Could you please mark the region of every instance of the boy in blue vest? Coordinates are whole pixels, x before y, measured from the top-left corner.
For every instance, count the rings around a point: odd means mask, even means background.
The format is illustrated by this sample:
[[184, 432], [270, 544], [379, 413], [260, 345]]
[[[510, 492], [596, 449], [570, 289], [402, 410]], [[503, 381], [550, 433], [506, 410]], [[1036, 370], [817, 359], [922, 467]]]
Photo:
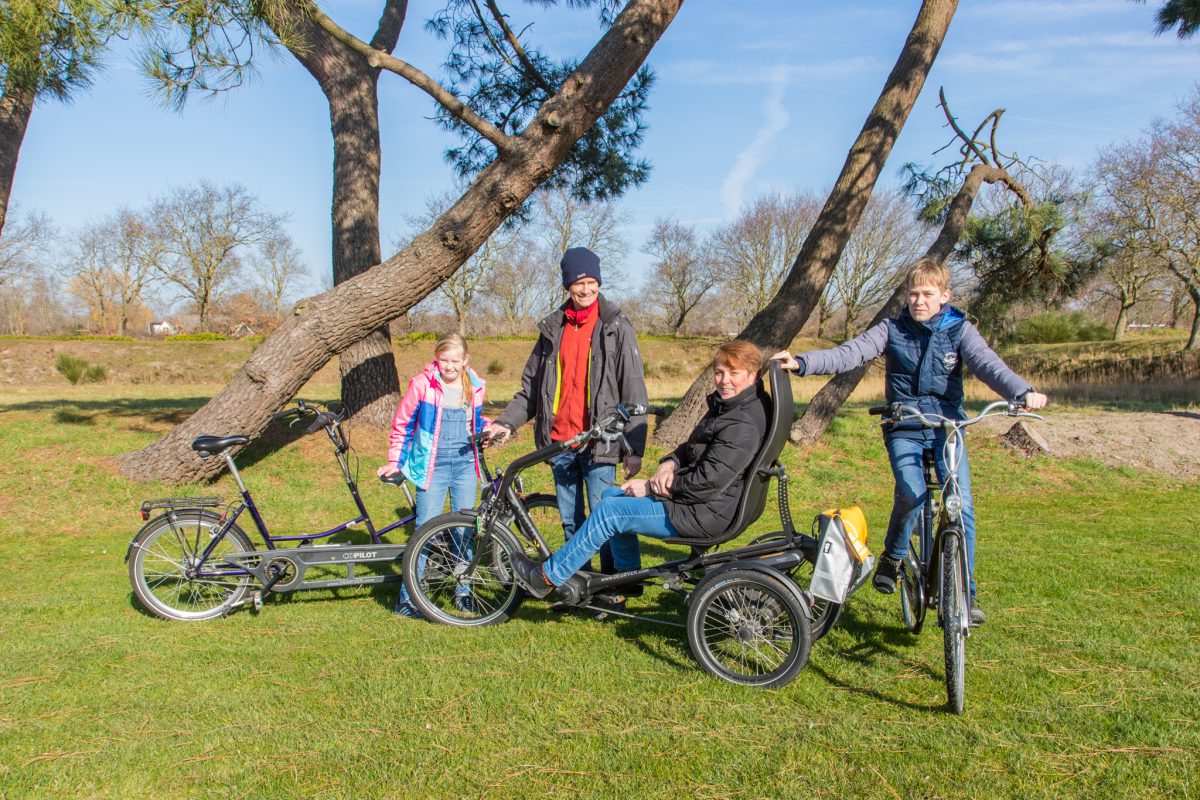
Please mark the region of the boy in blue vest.
[[[886, 399], [889, 404], [898, 402], [953, 419], [964, 419], [962, 369], [964, 362], [974, 375], [1002, 397], [1013, 400], [1022, 399], [1026, 410], [1043, 409], [1048, 399], [1007, 366], [960, 310], [950, 305], [949, 270], [936, 260], [922, 259], [911, 268], [906, 276], [907, 306], [897, 317], [883, 321], [838, 347], [807, 352], [793, 357], [785, 351], [774, 356], [800, 375], [834, 374], [854, 369], [879, 356], [886, 355]], [[923, 452], [933, 451], [939, 480], [944, 479], [944, 431], [925, 428], [917, 421], [884, 426], [885, 443], [895, 480], [894, 504], [873, 586], [884, 594], [894, 593], [900, 564], [908, 551], [909, 535], [920, 513], [926, 493], [923, 471]], [[964, 451], [959, 467], [959, 486], [963, 503], [962, 521], [971, 579], [970, 624], [982, 625], [987, 617], [975, 601], [976, 588], [974, 578], [975, 516], [971, 494], [968, 461]]]

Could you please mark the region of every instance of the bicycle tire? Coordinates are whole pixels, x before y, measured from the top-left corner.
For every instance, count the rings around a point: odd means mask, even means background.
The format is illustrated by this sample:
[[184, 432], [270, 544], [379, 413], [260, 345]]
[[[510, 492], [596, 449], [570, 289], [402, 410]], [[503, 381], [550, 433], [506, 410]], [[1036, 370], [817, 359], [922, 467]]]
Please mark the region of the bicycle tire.
[[[510, 554], [520, 547], [509, 530], [494, 525], [485, 537], [475, 535], [476, 515], [450, 513], [431, 518], [413, 534], [405, 550], [403, 580], [411, 602], [427, 620], [458, 627], [476, 627], [502, 623], [517, 609], [525, 594], [512, 577]], [[473, 560], [476, 564], [470, 575], [466, 573]]]
[[133, 540], [129, 562], [129, 576], [135, 596], [146, 610], [164, 619], [182, 621], [203, 621], [226, 615], [241, 602], [253, 578], [242, 570], [220, 567], [226, 554], [253, 552], [254, 547], [246, 533], [235, 525], [228, 527], [207, 561], [209, 574], [193, 574], [197, 567], [196, 559], [207, 546], [220, 526], [220, 516], [206, 509], [183, 509], [170, 515], [162, 514], [146, 524]]
[[687, 631], [689, 647], [702, 668], [711, 675], [734, 684], [764, 688], [776, 688], [789, 684], [806, 665], [812, 642], [808, 616], [795, 592], [784, 584], [785, 576], [776, 577], [756, 570], [729, 569], [712, 575], [702, 580], [689, 600]]
[[943, 538], [941, 556], [942, 584], [939, 598], [945, 653], [945, 673], [948, 707], [953, 714], [962, 714], [964, 706], [965, 676], [965, 642], [969, 621], [969, 605], [966, 598], [966, 579], [959, 534], [949, 534]]
[[[523, 501], [525, 507], [551, 553], [556, 552], [566, 542], [556, 495], [545, 493], [535, 493], [526, 496]], [[510, 526], [523, 545], [526, 553], [529, 557], [539, 560], [543, 557], [534, 544], [520, 532], [515, 519], [510, 522]]]

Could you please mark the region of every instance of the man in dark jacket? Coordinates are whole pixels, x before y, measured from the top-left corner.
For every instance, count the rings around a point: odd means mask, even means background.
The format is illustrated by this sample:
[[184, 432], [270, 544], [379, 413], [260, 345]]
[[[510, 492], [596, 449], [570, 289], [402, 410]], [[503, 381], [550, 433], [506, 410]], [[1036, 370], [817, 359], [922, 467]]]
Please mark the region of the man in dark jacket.
[[[747, 473], [765, 438], [770, 414], [770, 402], [756, 376], [763, 363], [762, 352], [751, 342], [736, 340], [720, 347], [714, 359], [715, 392], [708, 397], [708, 411], [686, 442], [664, 458], [652, 479], [627, 480], [620, 489], [610, 489], [573, 538], [541, 564], [519, 553], [512, 553], [514, 575], [520, 584], [536, 597], [544, 597], [555, 587], [564, 585], [604, 544], [612, 544], [614, 552], [622, 552], [630, 541], [636, 549], [637, 535], [664, 538], [683, 535], [698, 538], [719, 538], [732, 522], [743, 491]], [[636, 562], [625, 569], [638, 568]]]
[[[585, 247], [567, 249], [561, 261], [562, 282], [570, 297], [566, 303], [538, 323], [539, 337], [523, 371], [521, 388], [503, 412], [484, 431], [501, 441], [527, 421], [534, 420], [535, 445], [540, 448], [554, 441], [567, 441], [622, 403], [647, 405], [647, 394], [635, 330], [619, 309], [600, 294], [601, 276], [599, 258]], [[618, 442], [599, 443], [584, 452], [566, 451], [551, 462], [565, 538], [570, 539], [586, 518], [586, 509], [594, 509], [603, 491], [616, 483], [615, 466], [621, 460], [626, 480], [639, 472], [647, 434], [645, 417], [634, 418], [625, 434], [633, 452], [621, 453]], [[605, 573], [633, 567], [639, 559], [636, 540], [631, 547], [614, 554], [608, 547], [601, 552], [601, 568]]]
[[[785, 365], [802, 375], [833, 374], [851, 370], [881, 355], [886, 355], [886, 399], [889, 404], [897, 402], [952, 419], [963, 419], [963, 365], [996, 393], [1009, 400], [1021, 399], [1030, 411], [1045, 407], [1047, 396], [1034, 391], [1029, 382], [1012, 371], [986, 343], [978, 331], [957, 308], [950, 306], [949, 270], [939, 262], [925, 258], [913, 266], [907, 275], [908, 303], [899, 316], [884, 321], [838, 347], [807, 352], [794, 357], [781, 352]], [[924, 503], [926, 491], [923, 470], [923, 451], [933, 451], [939, 480], [944, 480], [946, 469], [943, 453], [946, 432], [925, 428], [916, 420], [884, 427], [885, 442], [895, 480], [894, 505], [873, 586], [887, 595], [894, 592], [900, 564], [908, 551], [909, 536]], [[970, 570], [971, 624], [980, 625], [987, 619], [975, 599], [976, 587], [974, 579], [975, 520], [967, 456], [964, 450], [958, 471], [964, 537]]]

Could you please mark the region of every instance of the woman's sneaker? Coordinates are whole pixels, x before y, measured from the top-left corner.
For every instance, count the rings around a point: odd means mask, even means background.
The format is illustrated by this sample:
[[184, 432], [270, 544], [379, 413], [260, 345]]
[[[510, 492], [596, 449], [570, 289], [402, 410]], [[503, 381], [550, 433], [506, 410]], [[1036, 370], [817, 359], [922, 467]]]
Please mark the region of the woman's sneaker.
[[408, 618], [415, 618], [419, 619], [423, 617], [419, 611], [407, 601], [401, 600], [395, 604], [393, 611], [396, 616]]
[[873, 580], [873, 586], [879, 593], [890, 594], [894, 593], [901, 562], [896, 559], [892, 559], [886, 556], [881, 556]]

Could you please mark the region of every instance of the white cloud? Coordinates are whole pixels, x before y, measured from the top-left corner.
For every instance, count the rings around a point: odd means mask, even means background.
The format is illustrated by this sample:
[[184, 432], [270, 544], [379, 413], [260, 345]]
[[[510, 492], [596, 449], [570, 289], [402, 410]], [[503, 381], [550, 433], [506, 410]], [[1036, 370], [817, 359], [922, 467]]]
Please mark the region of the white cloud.
[[1068, 0], [1057, 2], [1046, 2], [1042, 0], [1001, 0], [974, 5], [970, 10], [969, 15], [992, 16], [1023, 20], [1027, 23], [1031, 21], [1060, 20], [1090, 18], [1099, 14], [1128, 13], [1122, 3], [1111, 0]]
[[738, 154], [733, 167], [726, 176], [721, 186], [720, 195], [727, 217], [733, 216], [742, 204], [746, 186], [762, 164], [773, 141], [786, 127], [790, 118], [783, 101], [788, 81], [788, 70], [781, 66], [775, 70], [767, 88], [763, 111], [763, 122], [750, 144]]

